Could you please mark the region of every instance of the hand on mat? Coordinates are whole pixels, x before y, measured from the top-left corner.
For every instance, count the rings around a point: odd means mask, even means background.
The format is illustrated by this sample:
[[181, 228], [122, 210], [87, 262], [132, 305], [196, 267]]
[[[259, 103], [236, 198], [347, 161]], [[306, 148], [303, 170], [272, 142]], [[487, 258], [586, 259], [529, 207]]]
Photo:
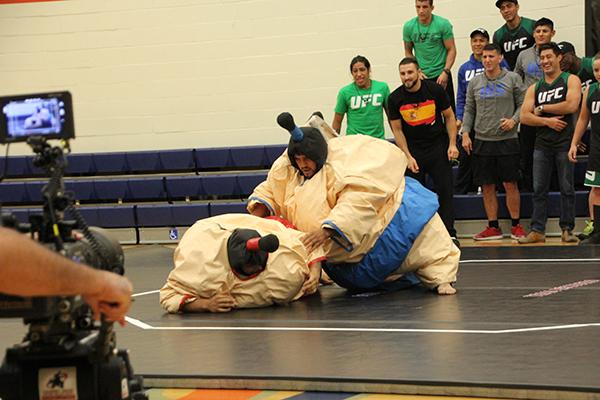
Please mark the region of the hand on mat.
[[320, 246], [322, 246], [331, 235], [331, 231], [322, 227], [321, 229], [305, 234], [301, 239], [302, 243], [306, 248], [309, 253]]
[[228, 293], [218, 293], [210, 298], [207, 302], [206, 307], [208, 311], [213, 312], [228, 312], [232, 310], [236, 306], [234, 298]]
[[310, 295], [316, 292], [319, 284], [321, 273], [321, 263], [317, 262], [310, 266], [310, 271], [309, 275], [303, 285], [301, 290], [302, 292], [302, 296]]

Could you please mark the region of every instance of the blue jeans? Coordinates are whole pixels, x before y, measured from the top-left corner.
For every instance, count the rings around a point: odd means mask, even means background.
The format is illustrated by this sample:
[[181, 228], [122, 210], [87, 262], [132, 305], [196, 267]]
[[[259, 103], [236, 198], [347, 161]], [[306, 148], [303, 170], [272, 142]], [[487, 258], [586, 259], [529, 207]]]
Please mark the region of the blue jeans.
[[562, 230], [573, 230], [575, 222], [575, 200], [574, 177], [574, 164], [569, 161], [567, 151], [558, 151], [544, 150], [536, 148], [533, 154], [533, 213], [531, 221], [531, 230], [541, 233], [545, 233], [547, 218], [547, 212], [548, 194], [552, 175], [553, 165], [556, 165], [559, 186], [561, 195], [560, 200], [560, 219], [559, 224]]

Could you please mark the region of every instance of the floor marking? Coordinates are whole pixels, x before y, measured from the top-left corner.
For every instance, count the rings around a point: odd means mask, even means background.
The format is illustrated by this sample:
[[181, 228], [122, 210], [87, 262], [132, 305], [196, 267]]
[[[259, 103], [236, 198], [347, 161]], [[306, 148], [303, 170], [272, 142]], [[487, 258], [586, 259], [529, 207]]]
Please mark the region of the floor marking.
[[136, 319], [130, 317], [126, 317], [127, 322], [144, 330], [180, 331], [262, 331], [285, 332], [349, 332], [372, 333], [451, 333], [474, 334], [506, 334], [556, 330], [575, 329], [589, 327], [600, 327], [600, 323], [575, 324], [527, 328], [496, 330], [467, 330], [445, 329], [411, 329], [389, 328], [337, 328], [315, 327], [259, 327], [255, 326], [243, 327], [218, 327], [214, 326], [198, 327], [155, 327]]
[[584, 281], [579, 281], [540, 291], [532, 293], [522, 296], [524, 298], [539, 298], [549, 296], [561, 292], [574, 289], [585, 286], [591, 285], [600, 282], [600, 280], [582, 280]]
[[492, 259], [470, 260], [461, 260], [459, 264], [487, 263], [542, 263], [540, 262], [549, 263], [576, 262], [599, 262], [600, 258], [574, 258], [572, 259]]
[[161, 291], [159, 290], [154, 290], [150, 291], [140, 293], [134, 294], [133, 293], [132, 297], [137, 297], [150, 294], [158, 293]]

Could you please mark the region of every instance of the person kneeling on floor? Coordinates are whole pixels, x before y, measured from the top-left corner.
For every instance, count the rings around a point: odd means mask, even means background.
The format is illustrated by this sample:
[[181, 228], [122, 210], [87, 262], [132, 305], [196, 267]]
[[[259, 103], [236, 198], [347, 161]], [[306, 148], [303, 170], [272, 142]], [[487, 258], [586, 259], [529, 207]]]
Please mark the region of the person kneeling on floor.
[[301, 242], [302, 232], [287, 227], [279, 220], [266, 219], [244, 214], [227, 214], [204, 219], [197, 222], [185, 233], [174, 253], [175, 268], [170, 272], [166, 284], [160, 289], [160, 303], [169, 313], [186, 312], [228, 312], [235, 308], [251, 308], [287, 303], [316, 292], [321, 274], [321, 262], [325, 259], [321, 248], [315, 248], [309, 253]]

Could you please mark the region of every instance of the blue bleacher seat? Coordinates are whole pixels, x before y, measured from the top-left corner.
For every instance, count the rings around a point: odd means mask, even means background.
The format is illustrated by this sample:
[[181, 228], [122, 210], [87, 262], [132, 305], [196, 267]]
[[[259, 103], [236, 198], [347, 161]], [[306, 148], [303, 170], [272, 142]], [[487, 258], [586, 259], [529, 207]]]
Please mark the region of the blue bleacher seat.
[[239, 174], [237, 175], [238, 185], [240, 189], [240, 195], [247, 196], [251, 194], [256, 186], [262, 182], [266, 180], [267, 174], [266, 172], [262, 173], [255, 173]]
[[166, 150], [160, 151], [159, 156], [162, 171], [187, 171], [192, 172], [196, 171], [195, 156], [195, 151], [191, 149], [185, 149], [183, 150]]
[[95, 174], [96, 172], [94, 167], [93, 156], [92, 154], [72, 154], [67, 156], [67, 163], [68, 163], [66, 171], [67, 175], [80, 175]]
[[213, 216], [231, 213], [238, 213], [247, 214], [246, 206], [246, 202], [222, 202], [216, 203], [212, 202], [214, 203], [210, 203], [210, 209], [209, 207], [211, 217]]
[[265, 155], [266, 159], [267, 167], [270, 167], [276, 159], [280, 157], [284, 152], [287, 148], [287, 145], [283, 144], [279, 145], [266, 145], [265, 148]]
[[127, 162], [125, 153], [96, 153], [92, 155], [94, 166], [94, 170], [99, 174], [111, 174], [109, 173], [128, 174], [130, 171]]
[[136, 209], [137, 222], [139, 227], [162, 227], [175, 226], [175, 224], [171, 210], [171, 204], [157, 205], [151, 204], [153, 205], [137, 205], [135, 209]]
[[41, 203], [43, 200], [43, 196], [41, 192], [43, 187], [47, 184], [47, 181], [25, 181], [25, 187], [26, 193], [25, 202], [30, 203]]
[[96, 197], [94, 189], [94, 180], [72, 180], [70, 181], [65, 181], [65, 190], [73, 192], [73, 199], [79, 201], [85, 201], [96, 200]]
[[199, 204], [179, 204], [171, 205], [171, 209], [173, 218], [173, 222], [175, 226], [191, 226], [198, 220], [210, 217], [209, 216], [209, 205], [205, 203]]
[[[78, 207], [77, 209], [85, 221], [88, 226], [101, 226], [98, 215], [97, 207]], [[66, 218], [73, 219], [75, 218], [71, 214], [68, 214]]]
[[128, 200], [153, 200], [157, 201], [166, 199], [166, 195], [163, 177], [153, 177], [151, 178], [131, 178], [127, 180], [128, 190], [126, 198]]
[[201, 170], [210, 169], [221, 169], [233, 167], [233, 163], [231, 159], [230, 150], [226, 148], [209, 148], [207, 149], [196, 149], [194, 153], [196, 158], [196, 163], [197, 167]]
[[[31, 163], [27, 156], [12, 156], [8, 158], [8, 163], [6, 171], [6, 176], [11, 177], [26, 177], [31, 176], [31, 172], [29, 167]], [[2, 167], [4, 167], [5, 163], [4, 157], [2, 160]]]
[[247, 147], [235, 147], [230, 149], [231, 158], [233, 163], [233, 167], [238, 168], [247, 168], [251, 167], [256, 168], [264, 168], [267, 164], [264, 146], [249, 146]]
[[97, 207], [96, 210], [98, 218], [96, 225], [105, 228], [129, 228], [135, 226], [134, 205], [116, 205], [114, 206], [109, 206]]
[[157, 151], [139, 151], [137, 152], [129, 152], [125, 154], [127, 165], [131, 173], [142, 172], [149, 172], [160, 171], [160, 161], [159, 156]]
[[203, 180], [200, 176], [195, 175], [193, 176], [167, 176], [165, 183], [166, 185], [168, 198], [171, 200], [190, 198], [197, 198], [205, 195], [205, 191], [202, 184]]
[[94, 192], [97, 200], [107, 200], [114, 201], [126, 198], [128, 193], [128, 185], [126, 179], [98, 179], [94, 181]]
[[18, 204], [24, 202], [27, 195], [24, 182], [2, 182], [0, 185], [0, 204]]
[[237, 180], [236, 176], [232, 174], [224, 175], [219, 174], [217, 175], [210, 175], [202, 177], [202, 183], [205, 191], [207, 195], [230, 196], [240, 196], [240, 191], [237, 184]]
[[31, 210], [35, 210], [33, 211], [37, 212], [41, 211], [37, 209], [21, 208], [3, 208], [2, 211], [3, 214], [10, 214], [14, 215], [18, 222], [23, 223], [28, 223], [29, 221], [29, 214]]

